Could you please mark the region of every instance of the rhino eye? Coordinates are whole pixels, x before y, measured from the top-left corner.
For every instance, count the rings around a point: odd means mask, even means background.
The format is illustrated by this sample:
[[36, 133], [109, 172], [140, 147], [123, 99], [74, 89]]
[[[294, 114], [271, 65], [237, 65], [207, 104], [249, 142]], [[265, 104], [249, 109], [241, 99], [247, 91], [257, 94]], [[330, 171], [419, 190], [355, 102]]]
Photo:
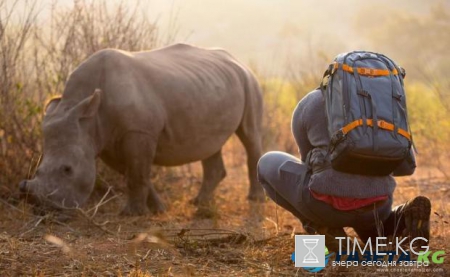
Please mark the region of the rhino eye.
[[72, 167], [67, 165], [63, 165], [62, 167], [62, 171], [67, 175], [71, 175], [73, 172]]

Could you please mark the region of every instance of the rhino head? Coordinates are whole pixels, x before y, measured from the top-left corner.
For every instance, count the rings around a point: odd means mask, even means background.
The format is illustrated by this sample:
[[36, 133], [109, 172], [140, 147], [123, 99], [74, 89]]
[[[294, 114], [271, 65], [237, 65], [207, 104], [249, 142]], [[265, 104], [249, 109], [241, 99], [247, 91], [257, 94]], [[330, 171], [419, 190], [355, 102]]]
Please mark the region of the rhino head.
[[56, 98], [49, 102], [46, 108], [46, 113], [43, 120], [42, 128], [44, 140], [43, 147], [43, 157], [33, 179], [20, 182], [19, 187], [22, 194], [30, 202], [40, 207], [57, 208], [74, 208], [83, 205], [89, 197], [94, 187], [96, 172], [95, 160], [96, 152], [94, 138], [95, 115], [97, 114], [100, 104], [100, 97], [101, 91], [97, 89], [94, 94], [76, 104], [64, 103], [60, 98]]

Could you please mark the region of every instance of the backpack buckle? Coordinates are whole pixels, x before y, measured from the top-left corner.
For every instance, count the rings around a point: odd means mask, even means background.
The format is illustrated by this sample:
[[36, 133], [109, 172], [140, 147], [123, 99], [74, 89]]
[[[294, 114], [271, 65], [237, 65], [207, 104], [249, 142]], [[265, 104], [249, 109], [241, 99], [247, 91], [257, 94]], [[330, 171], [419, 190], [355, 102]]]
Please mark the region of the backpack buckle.
[[332, 153], [338, 144], [344, 140], [345, 138], [346, 140], [346, 136], [342, 129], [341, 129], [337, 131], [336, 131], [332, 137], [331, 138], [330, 142], [329, 153]]
[[379, 120], [377, 123], [378, 127], [382, 129], [388, 129], [388, 124], [387, 122], [383, 120]]
[[359, 68], [359, 70], [358, 70], [361, 75], [375, 75], [375, 70], [371, 68]]

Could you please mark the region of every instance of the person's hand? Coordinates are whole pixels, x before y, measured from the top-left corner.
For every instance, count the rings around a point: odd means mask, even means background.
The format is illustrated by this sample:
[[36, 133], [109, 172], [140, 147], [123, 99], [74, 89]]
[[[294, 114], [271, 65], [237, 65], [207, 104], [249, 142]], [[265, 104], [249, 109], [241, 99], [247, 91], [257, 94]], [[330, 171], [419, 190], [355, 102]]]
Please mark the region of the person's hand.
[[329, 168], [330, 166], [329, 157], [328, 159], [327, 151], [323, 149], [319, 148], [315, 148], [312, 150], [310, 161], [310, 165], [312, 169], [313, 174], [317, 173]]

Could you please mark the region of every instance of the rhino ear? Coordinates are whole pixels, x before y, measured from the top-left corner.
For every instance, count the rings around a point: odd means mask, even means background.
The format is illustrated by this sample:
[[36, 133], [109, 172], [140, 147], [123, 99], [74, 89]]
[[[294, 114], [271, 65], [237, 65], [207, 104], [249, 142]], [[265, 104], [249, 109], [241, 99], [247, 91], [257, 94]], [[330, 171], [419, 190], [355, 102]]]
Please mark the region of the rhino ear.
[[80, 118], [84, 118], [93, 117], [97, 112], [99, 108], [101, 101], [101, 89], [97, 88], [92, 96], [90, 96], [85, 99], [81, 102], [74, 108], [76, 113]]
[[56, 109], [59, 104], [61, 100], [61, 97], [55, 97], [48, 101], [46, 105], [45, 106], [45, 114], [47, 114], [51, 113]]

